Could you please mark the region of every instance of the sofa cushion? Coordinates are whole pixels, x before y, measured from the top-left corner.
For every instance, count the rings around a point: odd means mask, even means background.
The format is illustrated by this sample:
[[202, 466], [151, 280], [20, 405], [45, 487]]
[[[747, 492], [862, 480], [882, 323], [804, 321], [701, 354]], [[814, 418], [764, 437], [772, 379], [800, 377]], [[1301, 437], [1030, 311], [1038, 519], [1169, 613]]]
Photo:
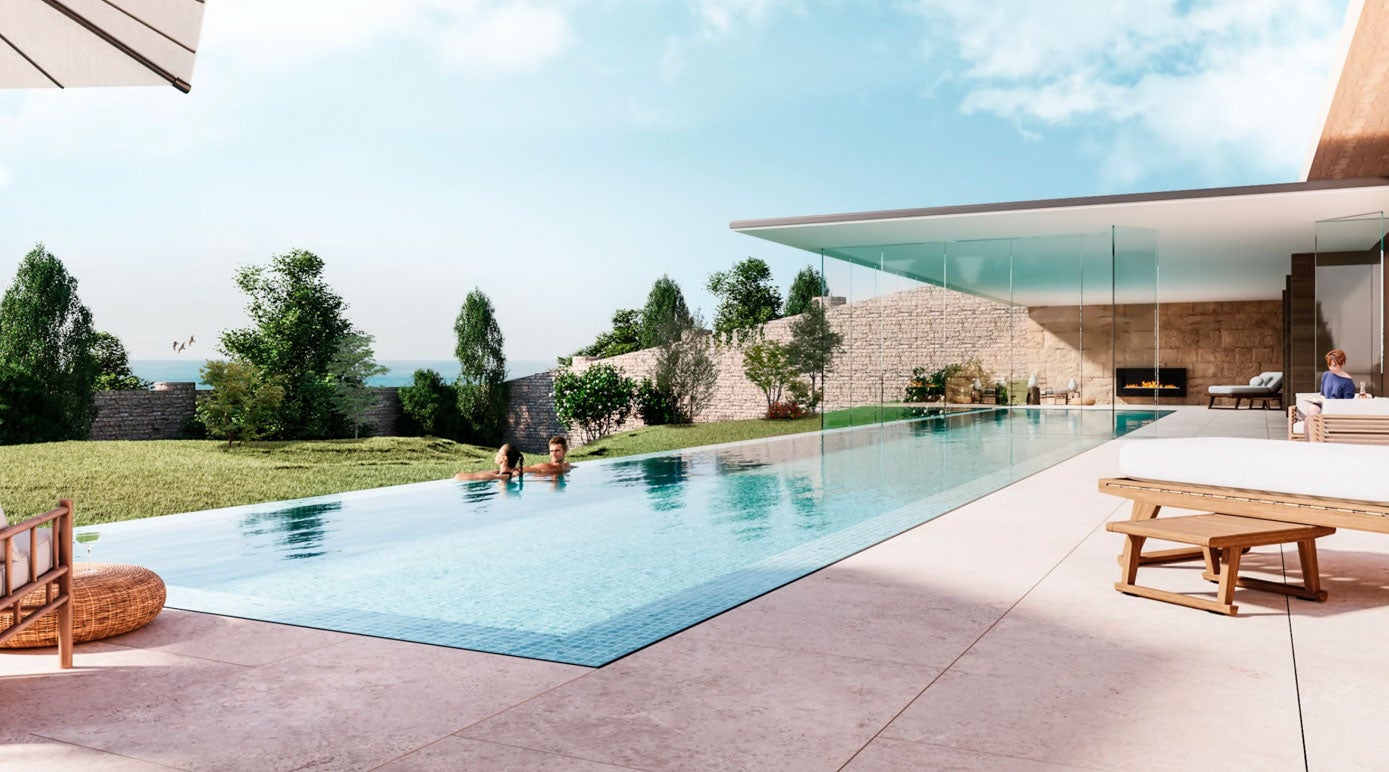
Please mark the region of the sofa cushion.
[[1208, 387], [1208, 393], [1212, 395], [1221, 396], [1272, 396], [1275, 392], [1267, 387], [1261, 386], [1226, 385], [1214, 385]]
[[1327, 399], [1322, 402], [1322, 412], [1327, 415], [1389, 415], [1389, 398], [1373, 398], [1369, 399]]
[[1271, 390], [1280, 391], [1282, 386], [1283, 378], [1282, 372], [1273, 371], [1262, 373], [1263, 381], [1263, 385]]
[[52, 555], [52, 529], [41, 528], [34, 531], [37, 550], [30, 550], [29, 532], [23, 532], [11, 538], [10, 547], [12, 564], [14, 572], [7, 584], [3, 561], [0, 561], [0, 588], [4, 588], [6, 594], [29, 582], [30, 560], [32, 554], [35, 560], [35, 576], [39, 575], [53, 568]]
[[1382, 472], [1389, 467], [1389, 446], [1290, 442], [1283, 440], [1232, 438], [1182, 438], [1127, 441], [1120, 450], [1119, 466], [1123, 475], [1141, 480], [1183, 483], [1389, 504], [1389, 476]]

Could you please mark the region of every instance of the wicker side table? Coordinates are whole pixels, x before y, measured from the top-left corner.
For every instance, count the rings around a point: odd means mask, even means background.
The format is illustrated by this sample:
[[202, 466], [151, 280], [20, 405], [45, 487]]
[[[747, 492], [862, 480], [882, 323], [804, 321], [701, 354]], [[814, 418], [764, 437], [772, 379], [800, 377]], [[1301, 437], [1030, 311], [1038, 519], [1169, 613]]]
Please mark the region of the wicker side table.
[[[162, 610], [166, 595], [164, 582], [156, 573], [138, 566], [113, 563], [83, 562], [75, 564], [73, 575], [73, 625], [75, 642], [92, 641], [132, 631], [152, 621]], [[23, 648], [52, 646], [57, 644], [57, 614], [49, 614], [3, 644], [3, 648]], [[45, 601], [42, 588], [25, 598], [25, 605], [40, 606]], [[0, 611], [0, 623], [8, 621], [10, 615]]]

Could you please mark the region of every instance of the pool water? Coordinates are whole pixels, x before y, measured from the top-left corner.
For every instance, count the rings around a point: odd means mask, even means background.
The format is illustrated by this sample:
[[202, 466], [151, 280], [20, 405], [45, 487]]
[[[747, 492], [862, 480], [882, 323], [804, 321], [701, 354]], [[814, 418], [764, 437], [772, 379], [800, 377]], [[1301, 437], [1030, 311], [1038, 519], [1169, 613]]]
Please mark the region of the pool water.
[[1154, 411], [1119, 412], [1047, 409], [996, 409], [637, 457], [585, 462], [560, 481], [534, 478], [512, 483], [442, 481], [81, 528], [101, 533], [90, 554], [93, 560], [136, 563], [157, 571], [168, 584], [170, 607], [597, 667], [1162, 416]]

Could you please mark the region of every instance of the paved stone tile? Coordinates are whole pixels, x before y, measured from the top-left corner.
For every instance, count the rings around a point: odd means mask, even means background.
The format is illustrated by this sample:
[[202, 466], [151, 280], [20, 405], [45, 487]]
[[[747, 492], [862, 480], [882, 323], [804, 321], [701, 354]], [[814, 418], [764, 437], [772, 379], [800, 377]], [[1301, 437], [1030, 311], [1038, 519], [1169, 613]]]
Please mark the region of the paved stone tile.
[[484, 770], [490, 772], [618, 772], [632, 768], [616, 766], [538, 751], [501, 745], [451, 735], [380, 768], [380, 772], [453, 772], [457, 770]]
[[590, 670], [585, 668], [355, 636], [349, 641], [261, 667], [245, 669], [166, 696], [165, 702], [148, 702], [127, 713], [125, 721], [72, 723], [60, 718], [36, 731], [45, 736], [176, 767], [203, 769], [295, 769], [310, 766], [338, 769], [367, 769], [389, 761]]
[[462, 736], [646, 769], [744, 769], [833, 770], [842, 765], [938, 673], [935, 669], [869, 660], [674, 637], [461, 732]]
[[909, 580], [890, 583], [883, 578], [874, 583], [837, 581], [829, 573], [795, 583], [690, 629], [684, 636], [945, 668], [1007, 610], [1009, 603], [987, 604], [956, 596], [944, 585]]
[[845, 768], [845, 772], [898, 772], [902, 770], [933, 770], [966, 772], [1000, 770], [1011, 772], [1057, 772], [1086, 768], [1055, 764], [929, 744], [879, 738], [869, 743]]
[[[1236, 759], [1246, 767], [1272, 770], [1301, 768], [1302, 754], [1286, 620], [1275, 608], [1264, 616], [1231, 618], [1119, 594], [1111, 588], [1118, 571], [1112, 534], [1098, 531], [886, 729], [881, 736], [1059, 763], [1127, 769], [1193, 767]], [[1183, 574], [1169, 568], [1174, 580], [1209, 587], [1194, 569]], [[1282, 606], [1282, 596], [1254, 593]]]
[[48, 730], [58, 726], [71, 735], [83, 735], [89, 732], [121, 733], [155, 716], [177, 717], [188, 703], [220, 679], [234, 678], [247, 669], [233, 665], [95, 642], [76, 646], [73, 670], [58, 670], [57, 656], [47, 652], [0, 653], [0, 744], [22, 741], [31, 734], [55, 737]]
[[157, 772], [171, 768], [33, 736], [0, 743], [0, 768], [14, 772], [29, 770], [48, 772], [90, 772], [95, 769], [104, 772]]
[[110, 643], [244, 665], [261, 665], [353, 638], [348, 634], [166, 608], [155, 620], [145, 627], [127, 634], [106, 639]]

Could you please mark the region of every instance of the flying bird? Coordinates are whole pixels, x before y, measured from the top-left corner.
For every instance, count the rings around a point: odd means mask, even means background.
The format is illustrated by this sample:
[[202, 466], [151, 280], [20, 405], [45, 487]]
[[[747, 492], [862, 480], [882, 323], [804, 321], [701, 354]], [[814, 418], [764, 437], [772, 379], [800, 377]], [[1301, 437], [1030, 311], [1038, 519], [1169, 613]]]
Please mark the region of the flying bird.
[[172, 342], [172, 349], [177, 352], [180, 342], [178, 340]]
[[182, 353], [186, 347], [186, 344], [182, 343], [178, 343], [180, 344], [177, 344], [177, 351], [178, 353]]
[[193, 345], [195, 342], [195, 337], [191, 334], [188, 340], [187, 345]]

